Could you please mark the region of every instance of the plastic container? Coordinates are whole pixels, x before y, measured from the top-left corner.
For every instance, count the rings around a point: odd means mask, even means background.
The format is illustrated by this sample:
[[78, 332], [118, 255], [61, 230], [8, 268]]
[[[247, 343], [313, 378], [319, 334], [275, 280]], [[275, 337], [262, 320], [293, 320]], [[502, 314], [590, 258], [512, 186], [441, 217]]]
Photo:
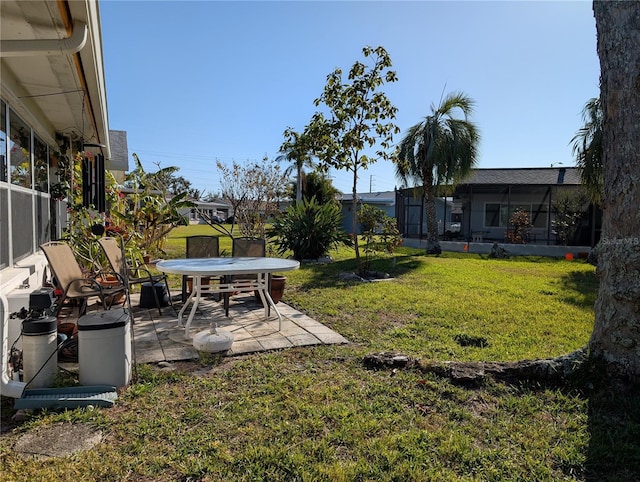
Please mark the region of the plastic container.
[[128, 385], [131, 378], [132, 361], [131, 332], [131, 325], [128, 311], [121, 309], [107, 311], [88, 314], [78, 319], [78, 347], [79, 381], [81, 385], [109, 385], [120, 387]]
[[57, 348], [57, 318], [50, 316], [32, 319], [25, 319], [22, 324], [23, 339], [22, 343], [23, 349], [23, 381], [28, 384], [28, 388], [44, 388], [49, 387], [53, 383], [57, 370], [57, 357], [55, 353]]
[[[169, 306], [169, 297], [165, 285], [162, 283], [155, 283], [152, 289], [152, 284], [148, 282], [146, 283], [142, 283], [140, 297], [139, 305], [141, 308], [160, 308]], [[154, 288], [156, 293], [160, 306], [158, 307], [153, 292]]]

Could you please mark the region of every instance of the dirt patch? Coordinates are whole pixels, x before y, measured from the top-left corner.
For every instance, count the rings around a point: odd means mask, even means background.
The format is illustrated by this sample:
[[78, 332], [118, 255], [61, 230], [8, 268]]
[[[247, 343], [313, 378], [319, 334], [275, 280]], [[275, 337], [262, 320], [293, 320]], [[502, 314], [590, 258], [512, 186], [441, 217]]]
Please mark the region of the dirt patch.
[[225, 372], [229, 370], [238, 362], [247, 358], [246, 356], [230, 357], [224, 357], [220, 356], [211, 358], [211, 363], [193, 360], [178, 361], [172, 362], [163, 362], [152, 366], [159, 371], [174, 371], [180, 373], [192, 374], [198, 376], [209, 376]]
[[88, 425], [82, 424], [57, 424], [55, 425], [36, 429], [28, 432], [19, 437], [13, 450], [25, 457], [35, 457], [40, 459], [44, 459], [67, 456], [90, 449], [102, 441], [103, 436], [102, 432]]

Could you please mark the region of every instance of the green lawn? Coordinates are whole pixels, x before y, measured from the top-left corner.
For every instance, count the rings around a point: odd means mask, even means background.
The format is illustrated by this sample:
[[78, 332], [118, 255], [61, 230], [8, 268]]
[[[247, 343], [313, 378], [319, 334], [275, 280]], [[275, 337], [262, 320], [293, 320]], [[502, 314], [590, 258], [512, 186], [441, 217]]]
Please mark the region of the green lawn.
[[[640, 476], [640, 399], [635, 392], [615, 397], [593, 379], [569, 387], [515, 386], [489, 382], [480, 387], [464, 388], [437, 377], [411, 370], [375, 371], [364, 369], [361, 358], [371, 352], [392, 351], [432, 360], [513, 360], [552, 357], [584, 346], [591, 334], [597, 281], [594, 268], [584, 262], [539, 258], [493, 260], [478, 255], [445, 253], [438, 257], [426, 257], [421, 251], [402, 248], [395, 256], [376, 259], [372, 268], [389, 272], [394, 280], [363, 284], [339, 281], [339, 274], [356, 269], [351, 250], [333, 252], [334, 264], [304, 266], [288, 274], [284, 300], [350, 339], [351, 345], [294, 349], [221, 360], [209, 365], [186, 364], [179, 371], [163, 372], [152, 366], [140, 366], [138, 381], [125, 390], [114, 409], [35, 414], [33, 418], [0, 440], [3, 480], [146, 480], [279, 481], [600, 480], [637, 480]], [[103, 428], [107, 439], [92, 450], [76, 456], [44, 462], [21, 459], [10, 450], [15, 435], [34, 427], [63, 422], [86, 422]], [[166, 247], [168, 258], [183, 255], [185, 234], [214, 234], [209, 226], [176, 229]], [[462, 346], [457, 339], [483, 339], [484, 347]]]

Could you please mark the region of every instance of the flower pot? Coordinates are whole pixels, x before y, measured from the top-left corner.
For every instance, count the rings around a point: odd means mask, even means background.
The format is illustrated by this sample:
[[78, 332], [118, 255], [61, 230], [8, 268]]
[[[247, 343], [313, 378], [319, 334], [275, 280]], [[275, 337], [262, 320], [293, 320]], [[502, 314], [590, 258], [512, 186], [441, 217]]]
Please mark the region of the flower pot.
[[[111, 275], [105, 275], [107, 276], [102, 276], [96, 279], [99, 284], [104, 287], [116, 287], [120, 285], [119, 280], [115, 276]], [[125, 296], [124, 292], [121, 292], [113, 295], [112, 304], [119, 304], [124, 300]]]
[[61, 333], [67, 336], [67, 338], [71, 338], [74, 336], [76, 336], [78, 331], [76, 323], [66, 322], [62, 322], [58, 319], [57, 327], [58, 333]]
[[[270, 295], [274, 303], [278, 303], [282, 299], [286, 282], [286, 277], [279, 275], [271, 275], [271, 282]], [[261, 302], [260, 296], [258, 292], [254, 290], [254, 295], [257, 300]]]
[[[194, 278], [190, 277], [187, 280], [187, 292], [190, 294], [193, 290], [193, 279]], [[210, 283], [210, 279], [212, 278], [206, 277], [202, 277], [201, 280], [201, 286], [209, 285]]]

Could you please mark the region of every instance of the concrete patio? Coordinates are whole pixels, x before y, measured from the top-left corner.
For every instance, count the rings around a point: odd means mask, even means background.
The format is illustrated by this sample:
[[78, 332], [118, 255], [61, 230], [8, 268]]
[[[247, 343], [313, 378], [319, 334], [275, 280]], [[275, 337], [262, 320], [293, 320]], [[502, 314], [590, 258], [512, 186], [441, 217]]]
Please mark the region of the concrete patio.
[[[139, 294], [132, 294], [131, 299], [134, 322], [134, 354], [136, 363], [153, 363], [197, 359], [200, 355], [193, 346], [191, 338], [200, 331], [209, 329], [216, 323], [218, 331], [225, 331], [234, 335], [234, 341], [231, 348], [225, 355], [230, 356], [304, 346], [350, 343], [347, 339], [327, 327], [281, 302], [276, 305], [282, 316], [282, 322], [280, 331], [277, 316], [272, 309], [269, 318], [265, 320], [263, 306], [250, 294], [235, 295], [231, 298], [229, 316], [225, 317], [222, 303], [206, 296], [202, 298], [193, 320], [190, 331], [190, 338], [186, 338], [184, 326], [178, 327], [178, 319], [171, 307], [163, 308], [161, 317], [157, 308], [139, 308]], [[174, 302], [176, 310], [180, 310], [182, 305], [177, 295]], [[190, 306], [185, 314], [185, 323]]]

